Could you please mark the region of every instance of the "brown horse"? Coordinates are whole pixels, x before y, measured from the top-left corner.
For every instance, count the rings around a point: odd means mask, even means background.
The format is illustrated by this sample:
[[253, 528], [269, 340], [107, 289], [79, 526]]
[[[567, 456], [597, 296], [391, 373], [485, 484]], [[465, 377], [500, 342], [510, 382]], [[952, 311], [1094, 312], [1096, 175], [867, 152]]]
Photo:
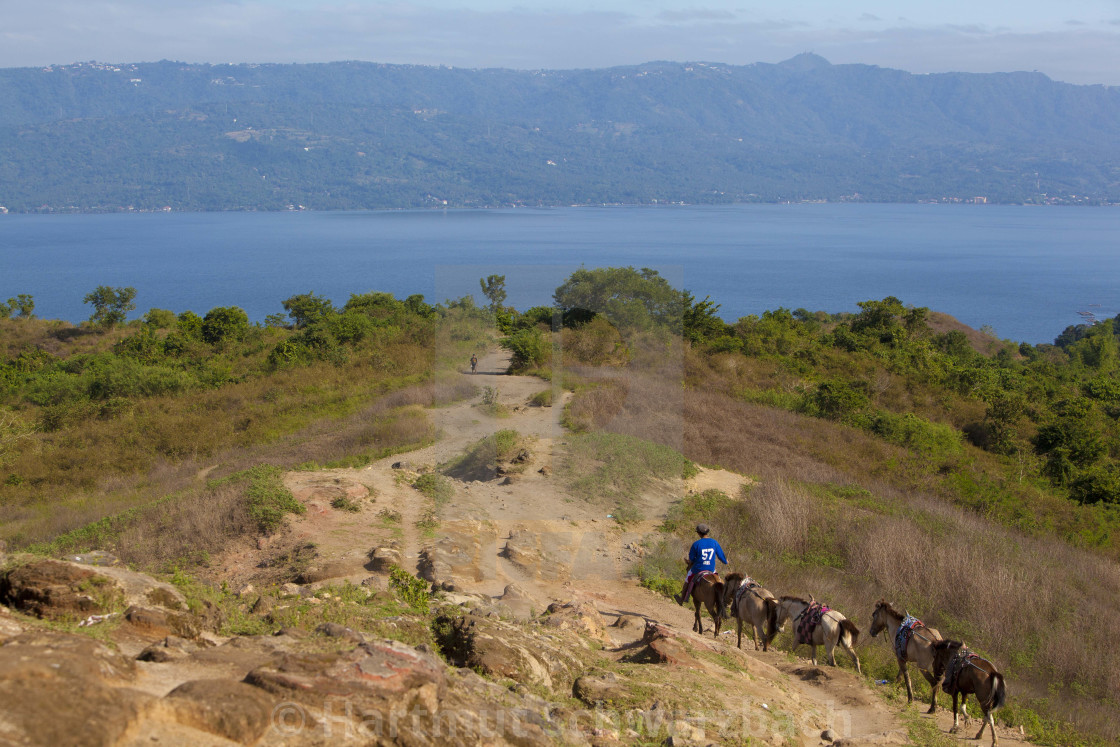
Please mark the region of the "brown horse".
[[989, 661], [971, 653], [961, 641], [943, 640], [933, 644], [934, 660], [934, 676], [940, 679], [944, 677], [942, 687], [945, 693], [952, 696], [954, 723], [950, 733], [955, 733], [959, 730], [957, 706], [960, 695], [962, 707], [969, 694], [974, 694], [983, 712], [981, 729], [973, 739], [980, 740], [985, 728], [990, 726], [993, 747], [999, 744], [995, 729], [993, 713], [999, 708], [1005, 705], [1007, 696], [1004, 678]]
[[[816, 646], [825, 645], [829, 664], [836, 667], [835, 647], [839, 644], [851, 657], [858, 672], [861, 672], [860, 662], [853, 648], [858, 640], [860, 632], [853, 622], [836, 610], [829, 609], [822, 614], [818, 623], [812, 629], [807, 643], [811, 648], [811, 659], [813, 664], [817, 665]], [[815, 601], [789, 596], [782, 596], [779, 600], [766, 603], [775, 608], [776, 614], [772, 615], [768, 635], [772, 637], [783, 630], [787, 621], [793, 618], [795, 627], [793, 651], [801, 644], [796, 628], [804, 615], [808, 612]]]
[[741, 648], [743, 627], [746, 622], [752, 626], [752, 637], [754, 641], [755, 650], [759, 650], [759, 638], [762, 638], [762, 650], [766, 651], [773, 636], [767, 635], [765, 626], [768, 620], [767, 600], [774, 600], [774, 595], [743, 574], [733, 573], [728, 575], [724, 585], [722, 604], [724, 608], [730, 607], [732, 616], [737, 617], [737, 647]]
[[913, 626], [904, 650], [900, 654], [897, 644], [899, 628], [908, 615], [905, 611], [900, 612], [882, 598], [876, 605], [872, 617], [870, 631], [872, 638], [885, 629], [888, 633], [888, 641], [895, 653], [899, 671], [896, 681], [901, 678], [905, 681], [908, 703], [913, 703], [913, 690], [907, 663], [914, 663], [931, 687], [931, 702], [927, 713], [934, 713], [937, 707], [936, 700], [940, 680], [933, 676], [933, 644], [943, 639], [936, 629], [929, 628], [919, 622]]
[[703, 605], [711, 616], [714, 622], [714, 636], [719, 636], [722, 620], [724, 616], [722, 603], [724, 590], [724, 584], [717, 575], [704, 573], [693, 584], [690, 596], [694, 605], [695, 618], [693, 631], [702, 634], [703, 628], [701, 617], [701, 606]]

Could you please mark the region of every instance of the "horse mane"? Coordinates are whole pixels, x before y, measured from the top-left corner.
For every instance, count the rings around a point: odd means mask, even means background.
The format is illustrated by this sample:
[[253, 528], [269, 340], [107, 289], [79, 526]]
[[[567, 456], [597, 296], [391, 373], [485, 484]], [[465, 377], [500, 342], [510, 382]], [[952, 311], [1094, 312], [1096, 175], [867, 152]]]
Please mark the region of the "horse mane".
[[737, 580], [741, 583], [745, 577], [745, 574], [739, 573], [737, 572], [735, 573], [728, 574], [724, 583], [728, 585]]
[[794, 596], [784, 595], [780, 599], [781, 602], [796, 602], [808, 605], [811, 603], [809, 601], [803, 598]]
[[905, 610], [901, 611], [897, 610], [892, 604], [884, 599], [880, 599], [877, 605], [893, 616], [899, 618], [900, 620], [905, 618], [907, 614]]

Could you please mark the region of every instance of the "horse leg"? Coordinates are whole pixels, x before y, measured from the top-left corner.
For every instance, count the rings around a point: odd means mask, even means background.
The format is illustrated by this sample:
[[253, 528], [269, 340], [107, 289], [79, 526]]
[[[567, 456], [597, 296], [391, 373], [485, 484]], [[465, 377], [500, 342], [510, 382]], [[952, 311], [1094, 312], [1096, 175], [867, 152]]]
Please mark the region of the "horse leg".
[[845, 643], [844, 648], [852, 658], [856, 669], [858, 674], [862, 674], [861, 665], [857, 655], [854, 650], [850, 645], [846, 644]]
[[810, 643], [809, 644], [811, 652], [811, 661], [814, 666], [817, 666], [816, 644]]
[[919, 670], [930, 685], [931, 689], [931, 700], [930, 707], [927, 713], [932, 714], [936, 712], [937, 706], [937, 695], [940, 685], [940, 680], [936, 678], [930, 673], [924, 670]]
[[701, 635], [703, 631], [702, 624], [702, 620], [700, 611], [701, 607], [700, 601], [694, 597], [694, 622], [693, 631]]
[[714, 634], [717, 639], [719, 637], [723, 616], [723, 609], [717, 603], [715, 607], [709, 607], [708, 610], [714, 621]]
[[908, 669], [906, 662], [900, 659], [896, 659], [899, 667], [899, 676], [903, 679], [905, 683], [908, 701], [908, 705], [913, 703], [913, 693], [912, 684]]
[[958, 693], [954, 692], [952, 697], [953, 719], [953, 725], [949, 732], [954, 734], [959, 731], [958, 712]]
[[[740, 615], [736, 614], [737, 622], [737, 648], [741, 649], [742, 636], [743, 628], [743, 621]], [[756, 645], [757, 648], [757, 642]]]
[[[979, 731], [974, 738], [976, 740], [980, 740], [985, 729], [988, 725], [988, 721], [990, 713], [981, 706], [982, 711], [981, 726]], [[993, 741], [995, 737], [994, 725], [993, 724], [992, 736], [993, 734]]]

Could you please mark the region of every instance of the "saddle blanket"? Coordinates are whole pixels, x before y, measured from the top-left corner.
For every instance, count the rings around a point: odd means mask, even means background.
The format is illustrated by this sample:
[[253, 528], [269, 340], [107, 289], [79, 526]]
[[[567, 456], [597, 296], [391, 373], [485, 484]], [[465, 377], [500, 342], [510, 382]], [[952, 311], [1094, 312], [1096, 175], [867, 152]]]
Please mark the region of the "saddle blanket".
[[894, 645], [896, 656], [900, 661], [907, 661], [907, 647], [910, 640], [916, 627], [924, 627], [924, 625], [919, 619], [907, 614], [900, 626], [896, 634]]
[[797, 628], [797, 644], [811, 644], [813, 632], [819, 623], [824, 613], [831, 609], [821, 603], [813, 602], [801, 615]]

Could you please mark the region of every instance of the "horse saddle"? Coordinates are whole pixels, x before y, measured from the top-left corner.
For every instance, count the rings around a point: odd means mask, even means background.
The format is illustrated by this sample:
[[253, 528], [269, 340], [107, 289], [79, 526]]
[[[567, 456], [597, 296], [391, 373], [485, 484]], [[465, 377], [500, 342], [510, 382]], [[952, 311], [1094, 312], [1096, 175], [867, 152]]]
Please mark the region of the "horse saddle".
[[797, 644], [811, 644], [813, 631], [820, 622], [823, 615], [831, 609], [820, 603], [814, 602], [801, 614], [797, 629]]
[[714, 585], [714, 584], [722, 582], [717, 572], [713, 571], [701, 571], [695, 578], [694, 583], [699, 583], [705, 581]]

